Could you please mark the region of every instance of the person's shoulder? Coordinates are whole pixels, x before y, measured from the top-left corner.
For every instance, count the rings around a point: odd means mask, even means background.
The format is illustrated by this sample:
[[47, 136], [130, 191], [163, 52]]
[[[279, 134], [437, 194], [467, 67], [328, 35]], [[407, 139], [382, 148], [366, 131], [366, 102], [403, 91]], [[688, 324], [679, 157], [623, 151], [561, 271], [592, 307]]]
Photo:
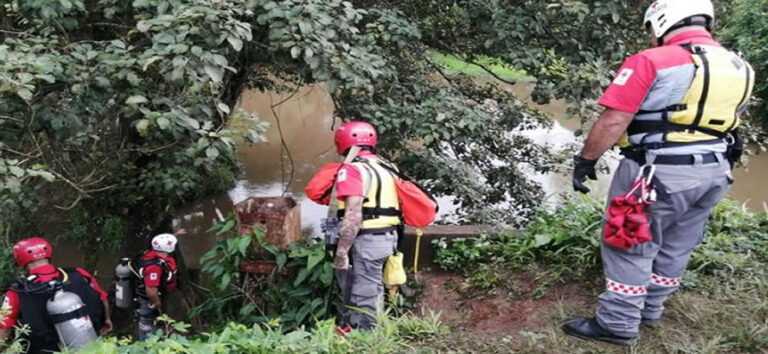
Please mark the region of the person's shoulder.
[[93, 277], [91, 273], [84, 269], [79, 267], [74, 267], [76, 268], [68, 268], [70, 269], [64, 268], [65, 271], [74, 271], [85, 277], [91, 278]]
[[630, 59], [640, 61], [647, 61], [659, 70], [675, 66], [692, 63], [691, 53], [683, 47], [679, 45], [667, 45], [644, 50], [630, 57]]

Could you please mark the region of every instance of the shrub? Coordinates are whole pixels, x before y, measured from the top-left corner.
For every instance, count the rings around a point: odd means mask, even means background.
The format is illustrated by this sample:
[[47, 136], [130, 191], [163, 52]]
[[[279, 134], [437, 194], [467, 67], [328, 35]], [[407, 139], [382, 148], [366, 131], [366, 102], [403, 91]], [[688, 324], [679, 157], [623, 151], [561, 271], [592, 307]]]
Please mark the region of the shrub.
[[[178, 334], [157, 334], [146, 341], [131, 343], [127, 340], [110, 337], [91, 343], [83, 349], [81, 353], [156, 353], [160, 352], [175, 353], [181, 352], [190, 353], [387, 353], [399, 351], [410, 342], [445, 331], [439, 324], [437, 315], [418, 317], [408, 316], [390, 319], [385, 312], [378, 316], [379, 324], [377, 328], [369, 332], [354, 331], [346, 339], [336, 334], [333, 320], [318, 321], [313, 329], [297, 329], [284, 334], [283, 328], [262, 324], [250, 326], [237, 323], [229, 323], [220, 331], [212, 333], [204, 333], [198, 336], [186, 336], [182, 333]], [[184, 332], [184, 326], [167, 319], [169, 328], [175, 327]]]
[[[601, 230], [603, 219], [603, 203], [588, 196], [579, 196], [566, 199], [557, 208], [545, 207], [538, 210], [525, 230], [521, 232], [506, 232], [496, 235], [482, 236], [475, 239], [435, 240], [436, 254], [435, 261], [443, 270], [456, 271], [472, 276], [481, 264], [496, 264], [512, 270], [519, 269], [535, 264], [542, 267], [536, 271], [559, 279], [564, 277], [575, 278], [594, 275], [599, 269], [600, 259]], [[764, 214], [751, 212], [743, 205], [727, 198], [714, 208], [706, 229], [704, 240], [694, 253], [691, 259], [686, 283], [695, 286], [697, 276], [714, 276], [722, 280], [728, 280], [733, 275], [747, 276], [764, 275], [768, 259], [768, 217]]]
[[768, 9], [768, 0], [737, 0], [732, 2], [726, 25], [722, 32], [724, 42], [733, 49], [743, 52], [746, 58], [754, 68], [757, 79], [754, 93], [754, 97], [763, 98], [763, 102], [755, 106], [752, 112], [754, 116], [763, 122], [763, 126], [768, 126], [768, 103], [765, 99], [768, 95], [768, 83], [765, 79], [768, 75]]

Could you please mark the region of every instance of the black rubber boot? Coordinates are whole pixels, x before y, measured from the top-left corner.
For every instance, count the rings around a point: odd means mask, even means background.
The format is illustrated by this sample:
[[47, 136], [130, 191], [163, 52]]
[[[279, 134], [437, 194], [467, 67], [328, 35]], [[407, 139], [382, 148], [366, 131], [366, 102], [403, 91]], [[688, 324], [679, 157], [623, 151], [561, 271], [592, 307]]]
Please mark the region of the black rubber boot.
[[641, 325], [646, 326], [644, 327], [654, 328], [658, 327], [662, 325], [662, 318], [654, 319], [647, 319], [643, 318], [641, 321]]
[[595, 318], [574, 317], [566, 320], [562, 326], [564, 332], [569, 335], [588, 340], [594, 340], [606, 342], [619, 345], [629, 345], [636, 341], [639, 337], [626, 337], [614, 335], [601, 327], [597, 322]]

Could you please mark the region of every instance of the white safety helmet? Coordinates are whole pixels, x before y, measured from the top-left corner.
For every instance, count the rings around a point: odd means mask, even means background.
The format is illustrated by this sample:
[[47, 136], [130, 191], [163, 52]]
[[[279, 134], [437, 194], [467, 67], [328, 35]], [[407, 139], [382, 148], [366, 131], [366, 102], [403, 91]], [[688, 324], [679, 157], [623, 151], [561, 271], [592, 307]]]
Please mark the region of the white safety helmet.
[[177, 243], [178, 242], [177, 238], [172, 234], [164, 233], [156, 236], [152, 239], [152, 248], [156, 251], [166, 252], [170, 253], [174, 251]]
[[[656, 37], [660, 39], [669, 32], [680, 27], [692, 25], [700, 25], [704, 26], [711, 31], [715, 20], [714, 6], [711, 0], [658, 0], [651, 5], [646, 12], [644, 20], [644, 25], [652, 29]], [[694, 16], [703, 16], [707, 18], [707, 22], [705, 23], [690, 21], [684, 21]]]

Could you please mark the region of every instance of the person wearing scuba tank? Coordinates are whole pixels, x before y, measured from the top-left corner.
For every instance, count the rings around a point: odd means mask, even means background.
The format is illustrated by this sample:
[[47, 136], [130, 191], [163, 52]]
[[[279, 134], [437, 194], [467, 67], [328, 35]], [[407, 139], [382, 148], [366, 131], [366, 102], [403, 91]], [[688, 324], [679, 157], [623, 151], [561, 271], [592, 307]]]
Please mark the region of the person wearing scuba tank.
[[137, 256], [131, 263], [131, 267], [138, 278], [135, 288], [138, 303], [137, 312], [139, 317], [138, 326], [138, 340], [144, 340], [155, 331], [155, 321], [161, 311], [164, 296], [176, 290], [177, 284], [177, 267], [175, 258], [171, 254], [175, 251], [178, 241], [177, 236], [185, 234], [185, 230], [181, 229], [172, 234], [165, 233], [155, 236], [151, 242], [151, 247]]
[[596, 179], [595, 164], [604, 152], [618, 143], [625, 157], [615, 172], [609, 193], [609, 201], [627, 192], [642, 170], [653, 170], [642, 166], [656, 166], [652, 185], [659, 193], [656, 201], [647, 207], [651, 240], [623, 249], [604, 243], [600, 248], [607, 288], [599, 297], [599, 305], [594, 318], [575, 317], [566, 321], [562, 327], [566, 333], [582, 338], [599, 340], [626, 345], [638, 338], [640, 324], [653, 326], [661, 322], [666, 298], [677, 289], [693, 249], [701, 242], [711, 209], [727, 194], [731, 182], [731, 164], [737, 161], [741, 147], [735, 129], [739, 126], [741, 113], [746, 109], [754, 83], [754, 73], [749, 64], [738, 55], [722, 47], [710, 34], [715, 20], [714, 8], [711, 0], [660, 0], [648, 7], [644, 22], [650, 33], [652, 48], [628, 58], [599, 102], [605, 109], [587, 138], [582, 153], [574, 158], [573, 187], [584, 194], [590, 191], [583, 183], [587, 178]]
[[393, 174], [384, 165], [395, 168], [373, 152], [377, 141], [377, 134], [374, 127], [364, 122], [349, 122], [339, 127], [335, 134], [335, 145], [339, 155], [346, 156], [354, 145], [362, 148], [351, 164], [343, 164], [337, 174], [336, 181], [339, 215], [341, 219], [338, 235], [338, 242], [335, 253], [334, 266], [337, 270], [337, 279], [341, 289], [343, 301], [347, 308], [343, 316], [345, 323], [339, 328], [346, 333], [352, 328], [368, 330], [377, 324], [374, 316], [383, 302], [384, 287], [382, 281], [382, 273], [386, 259], [396, 252], [398, 234], [397, 229], [401, 223], [399, 205]]
[[[24, 269], [28, 275], [15, 281], [6, 292], [2, 307], [4, 316], [0, 322], [0, 341], [8, 340], [15, 326], [28, 325], [30, 332], [24, 337], [26, 344], [26, 353], [50, 352], [64, 350], [60, 345], [60, 338], [55, 326], [66, 319], [57, 322], [47, 310], [47, 304], [56, 290], [50, 284], [55, 281], [60, 283], [63, 290], [77, 295], [85, 308], [85, 313], [77, 316], [87, 315], [93, 327], [87, 326], [90, 332], [81, 335], [95, 337], [95, 331], [104, 334], [111, 332], [113, 328], [106, 294], [100, 287], [91, 274], [80, 268], [58, 268], [51, 263], [52, 248], [49, 242], [42, 238], [34, 237], [19, 241], [13, 248], [13, 254], [18, 266]], [[78, 334], [70, 330], [69, 334]], [[67, 338], [68, 343], [73, 338]]]

